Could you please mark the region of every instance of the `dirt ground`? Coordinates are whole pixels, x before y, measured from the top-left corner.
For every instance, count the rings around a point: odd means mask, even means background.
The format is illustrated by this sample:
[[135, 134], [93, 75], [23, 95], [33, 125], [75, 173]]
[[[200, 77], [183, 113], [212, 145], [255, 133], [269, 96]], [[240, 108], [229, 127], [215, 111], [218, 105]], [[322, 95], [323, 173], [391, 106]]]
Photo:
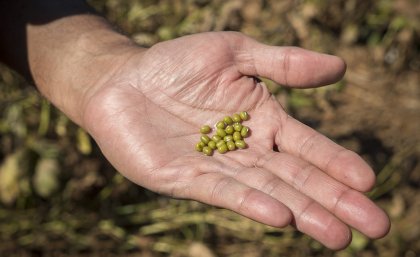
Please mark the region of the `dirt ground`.
[[376, 188], [368, 194], [387, 211], [392, 221], [391, 232], [383, 239], [372, 241], [355, 231], [353, 243], [346, 250], [335, 252], [324, 248], [320, 244], [290, 228], [280, 230], [261, 225], [228, 211], [207, 206], [196, 202], [168, 199], [133, 185], [113, 170], [89, 136], [38, 95], [36, 91], [14, 72], [4, 66], [0, 67], [0, 145], [0, 245], [0, 256], [136, 256], [140, 257], [163, 256], [211, 257], [218, 256], [266, 257], [275, 256], [358, 256], [411, 257], [420, 256], [420, 15], [420, 5], [414, 0], [381, 0], [377, 1], [349, 0], [330, 1], [324, 0], [287, 1], [261, 0], [226, 1], [218, 0], [91, 0], [91, 4], [138, 43], [145, 46], [184, 35], [206, 31], [235, 30], [272, 45], [292, 45], [337, 55], [345, 59], [347, 66], [347, 73], [342, 81], [324, 88], [299, 90], [287, 89], [266, 80], [267, 86], [289, 113], [348, 148], [357, 152], [370, 163], [378, 175]]

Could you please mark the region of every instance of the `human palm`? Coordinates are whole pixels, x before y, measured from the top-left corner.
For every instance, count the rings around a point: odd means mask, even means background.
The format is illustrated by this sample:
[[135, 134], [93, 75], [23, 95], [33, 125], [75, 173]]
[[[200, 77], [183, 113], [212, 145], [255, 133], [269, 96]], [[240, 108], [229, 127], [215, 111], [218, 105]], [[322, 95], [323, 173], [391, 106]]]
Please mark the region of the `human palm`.
[[[373, 172], [357, 155], [337, 145], [325, 137], [287, 115], [256, 76], [267, 77], [287, 86], [296, 87], [310, 87], [333, 82], [343, 75], [345, 67], [340, 59], [295, 48], [286, 48], [265, 46], [239, 34], [223, 32], [199, 34], [157, 44], [144, 52], [133, 55], [91, 97], [85, 113], [85, 126], [96, 140], [108, 160], [124, 175], [134, 182], [151, 190], [178, 198], [186, 198], [229, 209], [265, 224], [281, 227], [290, 224], [334, 250], [345, 247], [351, 240], [350, 226], [374, 238], [383, 236], [388, 230], [389, 222], [385, 214], [361, 193], [370, 189], [374, 182]], [[248, 148], [209, 157], [197, 152], [194, 147], [199, 138], [199, 127], [204, 124], [212, 125], [225, 116], [245, 109], [250, 115], [250, 120], [244, 123], [251, 128], [251, 136], [247, 138]], [[280, 151], [272, 150], [276, 146]]]

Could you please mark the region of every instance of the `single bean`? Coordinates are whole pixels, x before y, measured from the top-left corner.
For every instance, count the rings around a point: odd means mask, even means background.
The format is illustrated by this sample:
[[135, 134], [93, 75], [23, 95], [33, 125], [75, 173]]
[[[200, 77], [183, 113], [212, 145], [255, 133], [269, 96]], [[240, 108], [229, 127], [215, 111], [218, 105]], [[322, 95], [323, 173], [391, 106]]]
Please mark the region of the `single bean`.
[[232, 118], [233, 121], [238, 123], [242, 121], [242, 120], [239, 114], [234, 114], [233, 113]]
[[243, 138], [248, 137], [249, 133], [249, 127], [245, 126], [243, 126], [240, 133]]
[[228, 134], [233, 134], [234, 130], [233, 126], [232, 125], [228, 125], [227, 127], [226, 125], [225, 132]]
[[225, 144], [221, 145], [218, 147], [218, 152], [222, 154], [227, 152], [228, 150], [227, 145]]
[[220, 121], [216, 123], [216, 128], [219, 128], [224, 129], [225, 128], [225, 124], [224, 121]]
[[213, 151], [210, 147], [206, 146], [204, 147], [203, 148], [203, 152], [205, 155], [210, 156], [213, 154]]
[[212, 140], [208, 143], [208, 147], [209, 147], [214, 150], [218, 147], [216, 147], [216, 142]]
[[210, 138], [206, 135], [201, 135], [200, 139], [202, 143], [203, 142], [206, 146], [210, 141]]
[[235, 131], [233, 135], [233, 140], [236, 141], [242, 140], [242, 137], [240, 132], [236, 131]]
[[232, 151], [236, 149], [236, 146], [234, 141], [228, 141], [226, 144], [229, 151]]
[[233, 121], [231, 117], [229, 116], [225, 116], [227, 117], [223, 117], [225, 118], [223, 119], [226, 124], [229, 125], [233, 124]]
[[242, 140], [237, 140], [239, 141], [235, 141], [236, 148], [237, 147], [241, 149], [247, 148], [245, 147], [247, 146], [246, 143]]
[[245, 121], [249, 119], [249, 115], [246, 111], [241, 111], [243, 112], [239, 112], [241, 113], [239, 114], [241, 119], [244, 121]]
[[234, 130], [240, 132], [243, 126], [241, 125], [243, 124], [238, 123], [234, 123], [233, 126]]
[[216, 133], [218, 136], [222, 137], [222, 138], [226, 136], [226, 134], [225, 130], [221, 128], [217, 128]]
[[207, 134], [211, 132], [211, 130], [210, 126], [206, 125], [205, 125], [200, 128], [200, 132], [203, 134]]

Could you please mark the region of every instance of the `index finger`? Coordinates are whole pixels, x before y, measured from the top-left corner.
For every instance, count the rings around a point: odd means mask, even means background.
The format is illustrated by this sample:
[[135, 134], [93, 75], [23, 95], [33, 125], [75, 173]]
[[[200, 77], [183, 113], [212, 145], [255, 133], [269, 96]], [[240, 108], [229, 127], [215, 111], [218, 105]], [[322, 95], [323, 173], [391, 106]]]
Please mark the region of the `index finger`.
[[279, 149], [299, 157], [311, 163], [334, 178], [346, 185], [361, 192], [369, 191], [373, 186], [375, 182], [375, 174], [368, 164], [357, 154], [335, 143], [330, 139], [304, 124], [287, 115], [280, 122], [278, 131], [275, 137], [275, 141]]

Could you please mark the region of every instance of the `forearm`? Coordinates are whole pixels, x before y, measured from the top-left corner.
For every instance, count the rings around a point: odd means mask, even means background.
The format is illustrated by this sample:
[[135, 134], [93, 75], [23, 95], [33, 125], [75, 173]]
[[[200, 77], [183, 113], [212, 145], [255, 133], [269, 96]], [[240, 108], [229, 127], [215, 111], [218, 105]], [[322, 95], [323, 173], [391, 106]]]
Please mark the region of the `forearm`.
[[0, 45], [0, 59], [26, 76], [33, 81], [42, 94], [76, 122], [80, 124], [83, 107], [90, 92], [113, 72], [118, 66], [118, 62], [123, 62], [124, 56], [130, 53], [130, 49], [135, 48], [128, 38], [116, 32], [106, 20], [92, 11], [82, 0], [34, 0], [30, 1], [22, 0], [14, 1], [1, 1], [0, 11], [1, 15], [0, 35], [2, 39]]

